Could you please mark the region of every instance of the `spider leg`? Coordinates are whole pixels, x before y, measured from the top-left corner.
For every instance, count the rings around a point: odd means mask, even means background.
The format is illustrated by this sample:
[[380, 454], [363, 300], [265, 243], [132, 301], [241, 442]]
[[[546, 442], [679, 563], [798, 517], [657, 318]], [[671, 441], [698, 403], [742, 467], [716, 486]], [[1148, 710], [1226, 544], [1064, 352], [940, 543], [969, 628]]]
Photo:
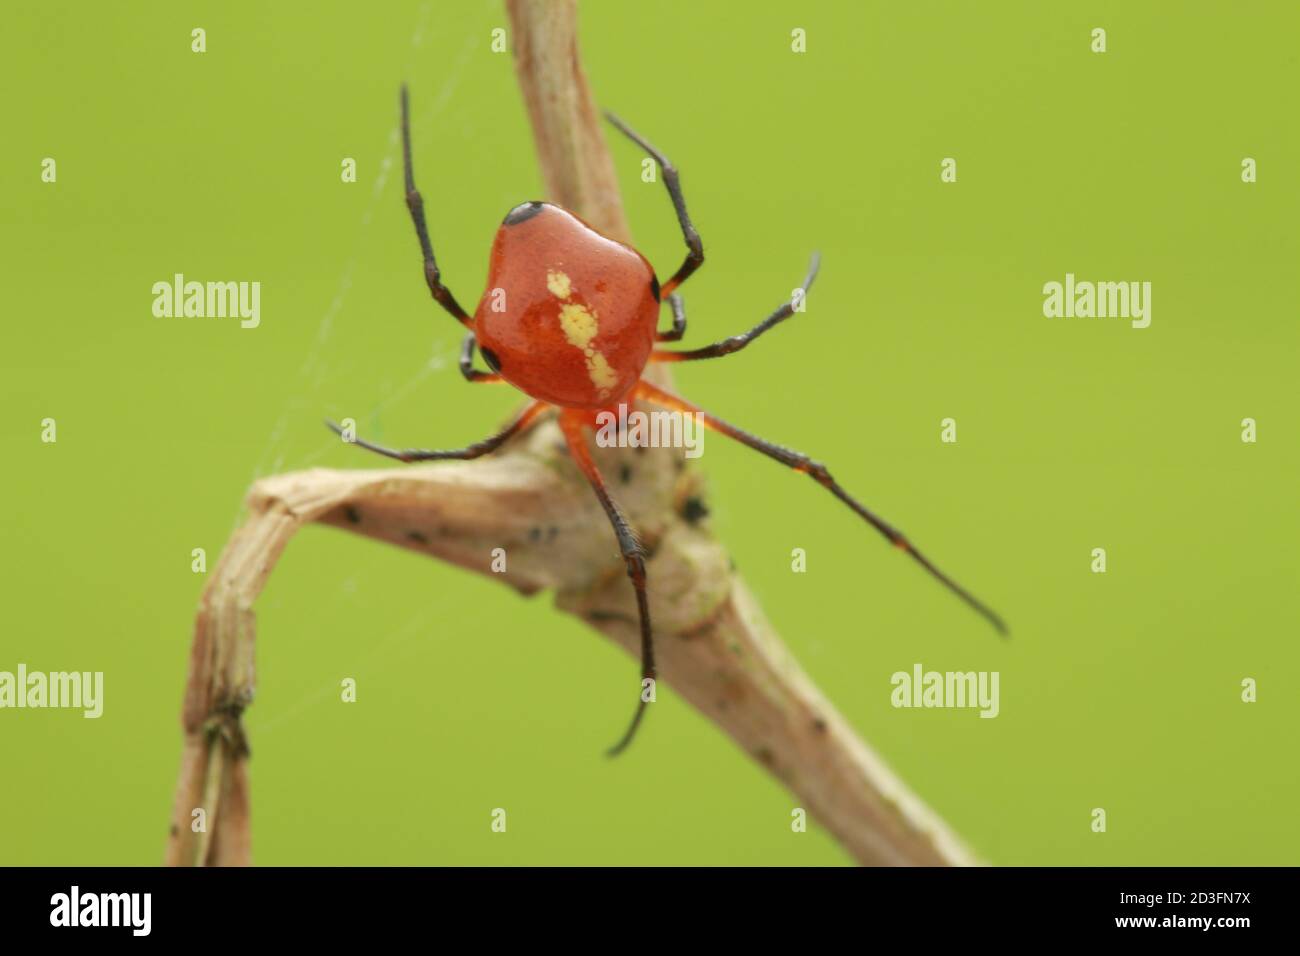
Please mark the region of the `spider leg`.
[[472, 332], [467, 334], [463, 342], [459, 363], [460, 370], [465, 379], [470, 382], [502, 382], [502, 376], [496, 372], [484, 372], [473, 367], [473, 361], [476, 344], [476, 335]]
[[[656, 676], [653, 641], [646, 587], [645, 556], [637, 537], [617, 503], [612, 498], [586, 444], [582, 417], [561, 413], [560, 424], [573, 459], [590, 483], [613, 527], [628, 574], [635, 589], [639, 615], [643, 690], [645, 679], [654, 680]], [[644, 716], [647, 704], [643, 691], [631, 722], [621, 739], [607, 752], [609, 756], [616, 756], [630, 744]]]
[[699, 414], [706, 426], [786, 465], [796, 471], [809, 475], [878, 531], [896, 547], [908, 554], [934, 578], [987, 620], [1005, 637], [1008, 633], [1007, 626], [1000, 616], [939, 569], [911, 544], [903, 534], [852, 497], [835, 481], [826, 467], [804, 454], [764, 440], [714, 416], [678, 397], [642, 381], [636, 389], [636, 394], [656, 404], [688, 414]]
[[679, 294], [674, 293], [668, 296], [668, 302], [672, 312], [673, 320], [671, 329], [667, 331], [656, 331], [656, 341], [663, 342], [680, 340], [686, 332], [687, 320], [682, 299]]
[[[461, 460], [477, 458], [495, 451], [512, 437], [525, 431], [549, 406], [546, 402], [536, 401], [531, 404], [508, 425], [498, 433], [460, 449], [442, 450], [402, 449], [392, 449], [357, 438], [352, 443], [373, 452], [404, 462], [414, 462], [432, 460]], [[326, 421], [327, 426], [341, 436], [343, 431], [335, 422]]]
[[[662, 349], [653, 351], [649, 360], [656, 362], [678, 362], [721, 357], [741, 350], [756, 338], [776, 325], [795, 314], [795, 295], [751, 330], [703, 347], [686, 351], [666, 350]], [[808, 273], [796, 293], [807, 293], [818, 273], [820, 262], [820, 254], [814, 253], [810, 262]], [[666, 340], [665, 336], [660, 336], [661, 341]]]
[[471, 324], [471, 320], [452, 294], [441, 282], [440, 271], [436, 262], [424, 214], [422, 198], [414, 183], [411, 152], [408, 93], [404, 84], [401, 89], [401, 124], [406, 201], [423, 254], [425, 279], [434, 299], [450, 314], [468, 328]]
[[668, 296], [688, 278], [705, 260], [702, 242], [688, 215], [677, 169], [666, 156], [612, 113], [605, 112], [606, 119], [653, 158], [661, 169], [664, 182], [671, 198], [688, 251], [684, 262], [675, 274], [661, 287], [661, 296]]

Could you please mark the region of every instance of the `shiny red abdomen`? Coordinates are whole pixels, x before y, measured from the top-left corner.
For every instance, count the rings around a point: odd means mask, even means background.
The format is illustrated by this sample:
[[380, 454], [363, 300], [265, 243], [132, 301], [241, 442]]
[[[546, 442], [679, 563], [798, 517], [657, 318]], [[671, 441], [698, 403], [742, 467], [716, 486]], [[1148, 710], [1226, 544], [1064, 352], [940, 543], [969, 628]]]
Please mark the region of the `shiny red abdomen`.
[[603, 408], [615, 403], [638, 382], [653, 347], [659, 311], [658, 283], [649, 262], [634, 249], [606, 237], [563, 208], [547, 203], [526, 203], [512, 210], [498, 231], [492, 247], [487, 287], [474, 315], [474, 332], [485, 359], [502, 377], [532, 397], [568, 408]]

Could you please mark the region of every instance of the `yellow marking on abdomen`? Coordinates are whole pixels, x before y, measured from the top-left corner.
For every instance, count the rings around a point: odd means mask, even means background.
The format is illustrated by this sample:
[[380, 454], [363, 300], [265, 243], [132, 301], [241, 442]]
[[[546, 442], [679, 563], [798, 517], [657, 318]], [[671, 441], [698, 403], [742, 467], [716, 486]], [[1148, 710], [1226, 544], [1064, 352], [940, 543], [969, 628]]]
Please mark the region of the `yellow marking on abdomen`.
[[548, 270], [547, 275], [547, 286], [549, 291], [558, 298], [562, 300], [568, 299], [571, 293], [571, 282], [569, 277], [565, 272]]
[[617, 374], [609, 365], [604, 355], [596, 350], [588, 349], [586, 353], [588, 373], [592, 381], [598, 388], [599, 397], [603, 398], [607, 396], [618, 380]]
[[[587, 372], [601, 399], [606, 397], [618, 381], [618, 377], [603, 354], [594, 348], [591, 343], [599, 332], [598, 316], [585, 305], [566, 301], [560, 308], [558, 315], [561, 328], [569, 344], [582, 350], [586, 361]], [[566, 273], [548, 270], [547, 277], [547, 289], [562, 300], [567, 300], [572, 292], [570, 280]]]
[[599, 328], [596, 316], [585, 306], [573, 303], [566, 303], [560, 309], [559, 318], [563, 332], [570, 344], [585, 351], [589, 350], [589, 344], [598, 333]]

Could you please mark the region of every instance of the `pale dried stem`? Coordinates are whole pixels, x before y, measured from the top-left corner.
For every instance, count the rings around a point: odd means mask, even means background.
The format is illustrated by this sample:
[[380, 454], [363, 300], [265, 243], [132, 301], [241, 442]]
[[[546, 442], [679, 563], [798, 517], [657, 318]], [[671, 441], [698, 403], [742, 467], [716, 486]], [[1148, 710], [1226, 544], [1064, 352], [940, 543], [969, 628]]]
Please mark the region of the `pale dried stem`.
[[[318, 470], [274, 476], [255, 483], [248, 496], [249, 518], [229, 542], [205, 589], [196, 623], [183, 719], [185, 742], [166, 859], [171, 865], [251, 863], [247, 761], [240, 715], [253, 699], [254, 602], [292, 535], [309, 521], [330, 524], [489, 575], [492, 548], [506, 548], [509, 570], [493, 577], [526, 594], [553, 588], [557, 605], [637, 653], [636, 605], [607, 520], [566, 452], [554, 422], [547, 421], [493, 457], [472, 461], [366, 471]], [[819, 692], [771, 628], [719, 544], [685, 504], [702, 496], [701, 479], [673, 450], [594, 449], [594, 453], [651, 551], [648, 573], [661, 679], [793, 791], [795, 801], [833, 834], [855, 859], [866, 864], [966, 865], [976, 861], [957, 836], [896, 777]], [[628, 237], [613, 168], [577, 53], [575, 6], [567, 0], [508, 0], [512, 42], [550, 198], [571, 208], [610, 235]], [[205, 808], [209, 833], [192, 832], [192, 810]], [[865, 638], [860, 622], [846, 622], [846, 634], [856, 642]], [[628, 672], [629, 707], [636, 684], [634, 668]], [[657, 732], [652, 713], [641, 733]]]

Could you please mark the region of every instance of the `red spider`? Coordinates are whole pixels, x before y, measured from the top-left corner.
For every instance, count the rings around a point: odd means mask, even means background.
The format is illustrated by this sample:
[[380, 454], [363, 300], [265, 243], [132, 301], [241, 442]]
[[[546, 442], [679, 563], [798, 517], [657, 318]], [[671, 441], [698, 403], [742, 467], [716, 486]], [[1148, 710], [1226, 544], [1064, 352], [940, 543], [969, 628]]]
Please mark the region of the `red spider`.
[[[641, 379], [647, 362], [673, 362], [712, 358], [736, 352], [795, 312], [793, 297], [751, 330], [705, 347], [684, 351], [654, 348], [656, 342], [679, 341], [687, 326], [682, 301], [676, 290], [704, 262], [703, 246], [686, 210], [677, 170], [662, 153], [610, 113], [607, 119], [653, 158], [660, 168], [688, 249], [685, 260], [675, 274], [661, 286], [650, 263], [637, 250], [603, 235], [558, 205], [533, 200], [509, 211], [493, 243], [487, 287], [473, 316], [467, 314], [441, 280], [412, 171], [407, 90], [401, 88], [401, 113], [406, 200], [423, 253], [425, 279], [435, 301], [470, 330], [462, 349], [460, 369], [469, 382], [507, 381], [535, 400], [503, 431], [463, 448], [450, 450], [388, 449], [357, 438], [357, 445], [403, 462], [476, 458], [495, 451], [555, 406], [571, 456], [591, 484], [612, 525], [636, 595], [639, 610], [643, 682], [655, 678], [653, 639], [646, 592], [645, 556], [630, 525], [610, 493], [587, 447], [584, 430], [594, 428], [599, 411], [617, 411], [618, 405], [639, 398], [678, 412], [700, 415], [705, 426], [730, 437], [816, 480], [1004, 634], [1008, 631], [998, 615], [937, 568], [908, 542], [904, 535], [850, 496], [821, 464], [803, 454], [756, 437]], [[609, 753], [617, 754], [631, 742], [648, 703], [643, 693], [627, 731]], [[666, 297], [674, 318], [670, 331], [657, 331], [660, 306]], [[476, 343], [492, 372], [472, 368]], [[815, 255], [801, 290], [810, 288], [819, 266]]]

